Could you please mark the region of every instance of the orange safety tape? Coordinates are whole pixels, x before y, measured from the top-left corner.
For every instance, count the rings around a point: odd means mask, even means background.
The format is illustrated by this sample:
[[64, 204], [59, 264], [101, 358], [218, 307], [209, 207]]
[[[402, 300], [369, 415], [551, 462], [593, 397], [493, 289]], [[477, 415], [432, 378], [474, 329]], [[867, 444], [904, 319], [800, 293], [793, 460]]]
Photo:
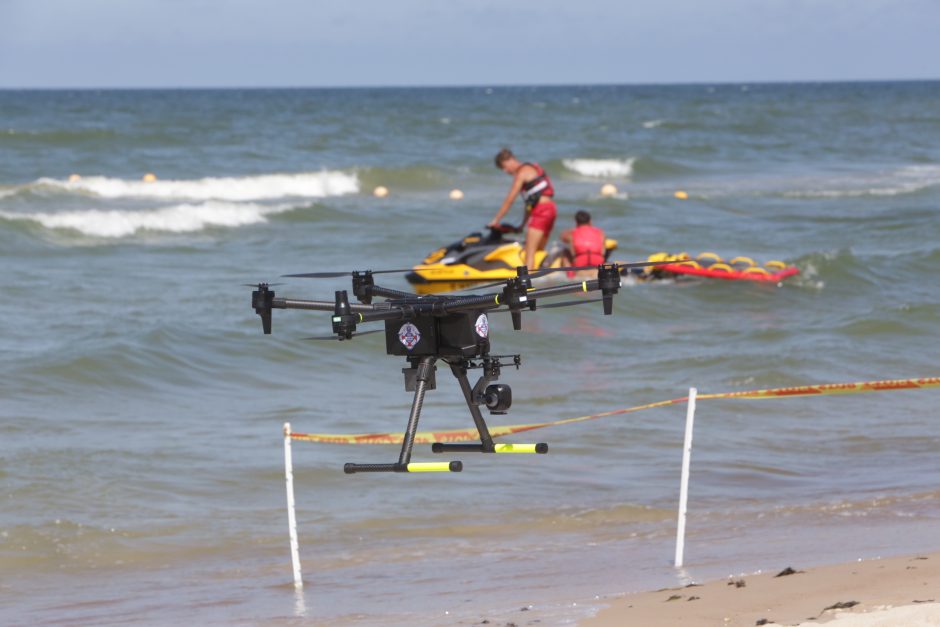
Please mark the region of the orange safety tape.
[[[799, 396], [828, 395], [940, 387], [940, 377], [923, 378], [815, 385], [697, 395], [697, 400], [730, 399], [758, 399], [785, 398]], [[498, 437], [548, 427], [569, 424], [687, 402], [688, 396], [674, 399], [583, 416], [547, 422], [498, 426], [489, 426], [491, 436]], [[403, 433], [335, 434], [291, 433], [292, 438], [301, 441], [344, 444], [402, 444]], [[474, 428], [433, 432], [417, 432], [414, 443], [420, 443], [476, 441], [480, 438], [477, 430]]]
[[882, 391], [913, 389], [940, 387], [940, 377], [874, 381], [849, 383], [827, 384], [768, 389], [703, 395], [698, 395], [697, 399], [741, 398], [758, 399], [800, 396], [845, 394]]

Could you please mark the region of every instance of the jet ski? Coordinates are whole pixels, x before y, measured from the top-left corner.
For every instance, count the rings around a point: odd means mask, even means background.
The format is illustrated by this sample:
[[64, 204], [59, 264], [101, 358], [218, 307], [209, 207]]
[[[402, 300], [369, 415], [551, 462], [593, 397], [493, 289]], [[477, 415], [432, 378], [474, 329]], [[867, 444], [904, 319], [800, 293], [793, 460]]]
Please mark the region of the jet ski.
[[[431, 252], [405, 277], [420, 292], [454, 290], [470, 286], [475, 282], [488, 282], [514, 278], [518, 267], [526, 264], [524, 260], [524, 243], [511, 236], [520, 232], [520, 228], [507, 224], [501, 224], [494, 227], [486, 227], [485, 231], [471, 233], [459, 240]], [[536, 251], [537, 268], [561, 267], [568, 264], [566, 247], [557, 241], [548, 250]], [[606, 259], [617, 246], [616, 240], [606, 239]]]

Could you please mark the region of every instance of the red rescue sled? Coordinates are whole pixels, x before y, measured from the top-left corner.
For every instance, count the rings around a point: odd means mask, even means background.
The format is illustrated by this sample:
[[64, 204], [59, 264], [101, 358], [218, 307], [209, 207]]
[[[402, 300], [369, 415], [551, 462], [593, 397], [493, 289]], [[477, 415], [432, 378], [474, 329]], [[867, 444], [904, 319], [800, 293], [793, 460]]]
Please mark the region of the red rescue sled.
[[742, 280], [772, 282], [779, 282], [786, 278], [799, 273], [799, 269], [793, 266], [788, 266], [783, 262], [774, 260], [759, 264], [749, 257], [738, 256], [727, 262], [715, 253], [705, 252], [692, 259], [686, 252], [673, 255], [666, 253], [658, 253], [649, 256], [648, 261], [664, 261], [662, 265], [653, 266], [649, 272], [655, 278], [667, 278], [686, 275], [733, 280]]

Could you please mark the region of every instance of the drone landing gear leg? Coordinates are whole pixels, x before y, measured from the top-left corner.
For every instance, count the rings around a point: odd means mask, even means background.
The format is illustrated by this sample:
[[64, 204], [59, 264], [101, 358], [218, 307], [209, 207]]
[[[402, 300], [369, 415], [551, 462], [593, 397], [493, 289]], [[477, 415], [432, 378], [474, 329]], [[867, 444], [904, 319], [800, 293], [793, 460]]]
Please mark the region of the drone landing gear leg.
[[345, 473], [350, 474], [365, 472], [459, 472], [463, 469], [461, 461], [443, 462], [410, 462], [420, 414], [429, 379], [432, 377], [436, 357], [428, 356], [422, 358], [417, 367], [415, 394], [407, 426], [403, 439], [401, 452], [398, 463], [382, 464], [363, 464], [347, 463], [344, 467]]
[[451, 370], [458, 381], [481, 440], [481, 444], [443, 443], [437, 442], [432, 444], [432, 453], [449, 452], [517, 453], [536, 453], [543, 454], [549, 452], [547, 443], [526, 444], [494, 443], [485, 421], [479, 408], [479, 403], [474, 401], [474, 394], [468, 380], [466, 367], [462, 364], [451, 363]]
[[480, 437], [481, 444], [452, 444], [436, 442], [432, 444], [432, 452], [437, 453], [448, 451], [471, 452], [494, 452], [495, 446], [484, 419], [477, 404], [473, 403], [473, 393], [467, 377], [467, 371], [465, 365], [458, 363], [450, 364], [452, 372], [457, 379]]

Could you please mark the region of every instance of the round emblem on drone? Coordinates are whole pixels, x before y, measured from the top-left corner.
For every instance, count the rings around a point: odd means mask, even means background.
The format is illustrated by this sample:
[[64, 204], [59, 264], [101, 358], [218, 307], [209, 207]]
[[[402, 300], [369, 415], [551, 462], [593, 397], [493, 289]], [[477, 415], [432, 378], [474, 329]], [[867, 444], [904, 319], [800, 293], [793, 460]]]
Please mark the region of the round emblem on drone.
[[412, 323], [408, 322], [401, 327], [398, 333], [399, 340], [409, 351], [413, 349], [421, 339], [421, 335], [419, 329]]
[[475, 323], [475, 329], [477, 333], [480, 337], [485, 338], [488, 336], [488, 319], [486, 314], [480, 314], [477, 319]]

